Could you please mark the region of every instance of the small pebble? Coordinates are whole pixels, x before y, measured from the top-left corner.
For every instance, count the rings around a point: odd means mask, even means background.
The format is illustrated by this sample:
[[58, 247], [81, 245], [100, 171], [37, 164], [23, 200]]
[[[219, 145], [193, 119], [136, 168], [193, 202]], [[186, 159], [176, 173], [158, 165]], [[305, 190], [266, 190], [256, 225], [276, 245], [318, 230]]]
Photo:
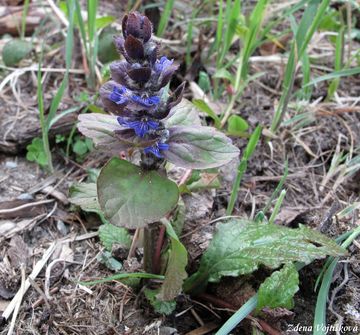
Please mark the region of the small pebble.
[[30, 194], [28, 193], [24, 193], [20, 194], [17, 198], [17, 199], [22, 200], [31, 200], [35, 198]]
[[5, 163], [5, 167], [11, 169], [15, 168], [17, 167], [17, 163], [13, 161], [8, 161]]
[[58, 231], [64, 236], [66, 236], [68, 233], [68, 228], [63, 221], [59, 220], [57, 220], [56, 225]]

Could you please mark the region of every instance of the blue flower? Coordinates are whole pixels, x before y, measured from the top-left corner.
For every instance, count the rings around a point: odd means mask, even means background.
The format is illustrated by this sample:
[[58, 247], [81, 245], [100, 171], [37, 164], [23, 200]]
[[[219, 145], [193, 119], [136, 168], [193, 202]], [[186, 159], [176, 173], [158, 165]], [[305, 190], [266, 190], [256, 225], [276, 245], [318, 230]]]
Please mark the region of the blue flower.
[[159, 158], [163, 158], [164, 157], [161, 153], [160, 151], [170, 150], [169, 149], [169, 145], [165, 143], [157, 142], [154, 145], [144, 148], [144, 153], [151, 153], [155, 155], [155, 156]]
[[119, 105], [128, 102], [129, 98], [128, 100], [127, 93], [128, 93], [126, 87], [122, 86], [120, 86], [120, 88], [116, 86], [113, 86], [113, 89], [109, 96], [109, 99], [115, 103]]
[[152, 107], [158, 104], [159, 104], [160, 100], [161, 99], [157, 96], [153, 96], [148, 98], [143, 98], [137, 95], [132, 95], [131, 98], [133, 101], [144, 106], [148, 107]]
[[173, 64], [173, 60], [169, 60], [167, 57], [163, 56], [162, 56], [159, 61], [158, 59], [154, 65], [155, 71], [158, 73], [162, 72], [164, 69]]
[[120, 125], [133, 129], [135, 131], [136, 135], [142, 138], [147, 134], [148, 134], [150, 130], [155, 130], [159, 127], [159, 123], [155, 121], [145, 118], [140, 120], [130, 121], [126, 120], [122, 117], [118, 117], [117, 119]]

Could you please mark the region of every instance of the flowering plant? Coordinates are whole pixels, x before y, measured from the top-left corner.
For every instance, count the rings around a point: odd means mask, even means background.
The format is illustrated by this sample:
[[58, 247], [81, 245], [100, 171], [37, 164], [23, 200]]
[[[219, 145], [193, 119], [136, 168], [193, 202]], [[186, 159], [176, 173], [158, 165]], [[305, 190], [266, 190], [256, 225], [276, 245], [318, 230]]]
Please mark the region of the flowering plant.
[[[143, 227], [162, 218], [177, 205], [179, 193], [176, 184], [166, 178], [164, 166], [166, 161], [181, 167], [193, 169], [201, 169], [217, 167], [225, 164], [238, 155], [239, 151], [224, 134], [211, 127], [202, 126], [196, 111], [189, 101], [182, 99], [185, 83], [180, 84], [172, 93], [168, 88], [171, 77], [178, 67], [173, 61], [164, 56], [158, 58], [159, 44], [152, 39], [152, 24], [146, 16], [133, 12], [123, 18], [122, 25], [122, 35], [114, 38], [115, 46], [124, 59], [110, 64], [111, 80], [100, 87], [100, 96], [104, 107], [110, 114], [94, 113], [79, 115], [78, 129], [86, 136], [92, 138], [96, 147], [117, 156], [123, 152], [128, 160], [124, 160], [116, 157], [112, 158], [102, 169], [97, 182], [98, 200], [106, 218], [113, 224], [130, 228]], [[133, 165], [129, 160], [139, 163]]]

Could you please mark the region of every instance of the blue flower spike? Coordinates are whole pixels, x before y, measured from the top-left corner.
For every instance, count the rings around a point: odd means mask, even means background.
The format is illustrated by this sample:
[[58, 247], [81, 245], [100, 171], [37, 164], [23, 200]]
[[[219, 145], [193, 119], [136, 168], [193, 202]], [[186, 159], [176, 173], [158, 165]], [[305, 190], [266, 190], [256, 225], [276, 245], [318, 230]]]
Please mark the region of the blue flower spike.
[[142, 138], [146, 135], [150, 133], [151, 130], [157, 130], [159, 126], [159, 122], [145, 118], [141, 119], [142, 120], [128, 121], [121, 117], [118, 117], [118, 120], [119, 124], [123, 126], [134, 130], [136, 135]]
[[169, 145], [165, 143], [160, 142], [156, 142], [154, 145], [144, 148], [144, 153], [146, 154], [151, 153], [157, 157], [160, 158], [164, 158], [160, 151], [164, 151], [169, 150]]
[[123, 86], [119, 86], [121, 87], [114, 86], [112, 91], [109, 96], [109, 99], [118, 105], [121, 105], [125, 103], [129, 100], [127, 96], [128, 90]]

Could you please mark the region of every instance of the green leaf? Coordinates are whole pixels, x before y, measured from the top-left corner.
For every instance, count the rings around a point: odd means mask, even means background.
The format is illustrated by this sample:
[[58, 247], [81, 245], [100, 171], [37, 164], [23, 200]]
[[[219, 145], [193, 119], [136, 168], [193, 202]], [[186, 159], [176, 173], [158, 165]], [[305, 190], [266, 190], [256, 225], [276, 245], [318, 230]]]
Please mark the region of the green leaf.
[[231, 115], [228, 120], [228, 131], [229, 135], [239, 136], [243, 136], [246, 131], [248, 130], [249, 126], [246, 120], [241, 117], [237, 115]]
[[116, 29], [107, 29], [102, 32], [99, 37], [98, 57], [101, 62], [103, 63], [107, 63], [115, 60], [119, 58], [119, 56], [113, 41], [113, 36], [119, 33], [117, 31]]
[[209, 106], [204, 100], [200, 99], [194, 99], [192, 102], [199, 110], [205, 113], [212, 118], [215, 123], [215, 127], [218, 128], [220, 127], [221, 120], [220, 119], [216, 114]]
[[23, 40], [17, 39], [12, 39], [5, 44], [2, 51], [2, 58], [5, 65], [10, 67], [15, 65], [19, 63], [20, 61], [28, 56], [32, 49], [32, 44], [29, 42]]
[[323, 258], [327, 255], [337, 256], [346, 254], [345, 250], [337, 245], [336, 242], [316, 231], [310, 229], [302, 225], [297, 229], [293, 229], [278, 225], [257, 223], [246, 220], [235, 220], [219, 225], [218, 230], [201, 260], [198, 272], [186, 280], [184, 287], [186, 292], [203, 289], [207, 282], [217, 282], [224, 276], [237, 276], [251, 273], [256, 270], [262, 265], [274, 269], [285, 263], [297, 261], [308, 264], [315, 259]]
[[247, 160], [251, 157], [254, 151], [259, 140], [261, 135], [262, 130], [263, 129], [259, 126], [258, 125], [250, 137], [249, 141], [246, 147], [243, 158]]
[[170, 135], [168, 142], [170, 146], [168, 151], [164, 151], [165, 158], [170, 162], [180, 167], [195, 169], [203, 169], [221, 166], [231, 161], [231, 160], [239, 155], [239, 150], [231, 142], [231, 140], [222, 133], [211, 127], [193, 126], [177, 126], [169, 129]]
[[213, 189], [220, 188], [221, 185], [218, 177], [218, 173], [202, 172], [201, 172], [198, 179], [193, 181], [194, 182], [188, 182], [186, 186], [187, 186], [187, 190], [191, 192], [195, 192], [208, 189]]
[[169, 116], [165, 120], [165, 126], [168, 128], [174, 126], [187, 126], [202, 125], [199, 117], [198, 112], [191, 102], [183, 98], [180, 103], [171, 109]]
[[112, 251], [112, 248], [114, 244], [116, 244], [127, 249], [130, 248], [131, 243], [131, 239], [129, 234], [127, 230], [125, 228], [117, 227], [111, 224], [104, 224], [100, 226], [99, 231], [99, 237], [101, 241], [104, 246], [108, 251]]
[[180, 197], [175, 211], [174, 212], [173, 216], [172, 214], [172, 219], [171, 223], [176, 235], [181, 235], [185, 221], [186, 213], [186, 209], [185, 204], [182, 198], [183, 197]]
[[233, 85], [234, 81], [234, 77], [229, 71], [224, 68], [219, 68], [212, 77], [214, 78], [225, 79], [229, 80]]
[[183, 244], [179, 240], [173, 228], [167, 219], [165, 223], [167, 234], [169, 235], [171, 243], [170, 252], [168, 263], [165, 274], [165, 279], [156, 298], [162, 301], [169, 301], [175, 299], [181, 292], [184, 279], [187, 278], [187, 273], [185, 269], [187, 265], [188, 260], [187, 255], [187, 251]]
[[69, 191], [70, 195], [69, 201], [74, 204], [78, 206], [83, 210], [87, 212], [92, 212], [103, 215], [102, 214], [97, 198], [97, 189], [95, 181], [94, 183], [81, 183], [75, 184], [71, 186]]
[[273, 272], [260, 286], [258, 293], [258, 302], [257, 309], [259, 312], [262, 308], [267, 307], [271, 308], [282, 307], [289, 309], [292, 309], [294, 306], [293, 297], [299, 289], [299, 277], [297, 269], [293, 263], [287, 263], [281, 270]]
[[159, 290], [155, 290], [145, 289], [144, 294], [151, 304], [156, 312], [160, 314], [170, 315], [175, 309], [176, 307], [176, 301], [161, 301], [157, 299], [158, 291]]
[[47, 165], [48, 164], [47, 157], [44, 147], [42, 139], [38, 138], [33, 138], [32, 143], [27, 146], [27, 154], [26, 156], [27, 160], [38, 163], [39, 165], [43, 167]]
[[96, 18], [95, 22], [95, 26], [96, 30], [99, 30], [108, 26], [116, 20], [117, 19], [113, 16], [105, 16], [97, 18]]
[[120, 271], [122, 268], [122, 263], [116, 260], [111, 254], [111, 252], [107, 251], [106, 251], [98, 254], [98, 255], [96, 258], [98, 261], [99, 262], [104, 265], [111, 270], [116, 271]]
[[88, 151], [88, 147], [85, 141], [80, 139], [77, 139], [75, 143], [73, 145], [73, 149], [74, 153], [75, 153], [80, 156], [85, 155]]
[[113, 152], [117, 154], [121, 151], [129, 149], [131, 145], [127, 142], [121, 141], [116, 137], [115, 130], [123, 129], [119, 124], [117, 120], [117, 116], [97, 113], [91, 113], [87, 114], [80, 114], [78, 117], [79, 122], [77, 125], [79, 131], [85, 136], [92, 139], [94, 143], [95, 147], [105, 150], [110, 153]]
[[155, 171], [144, 171], [139, 167], [119, 158], [113, 158], [103, 167], [98, 178], [97, 184], [98, 194], [98, 200], [106, 218], [114, 225], [130, 228], [136, 228], [143, 227], [162, 218], [172, 210], [176, 206], [179, 196], [178, 186], [173, 182], [161, 176]]

